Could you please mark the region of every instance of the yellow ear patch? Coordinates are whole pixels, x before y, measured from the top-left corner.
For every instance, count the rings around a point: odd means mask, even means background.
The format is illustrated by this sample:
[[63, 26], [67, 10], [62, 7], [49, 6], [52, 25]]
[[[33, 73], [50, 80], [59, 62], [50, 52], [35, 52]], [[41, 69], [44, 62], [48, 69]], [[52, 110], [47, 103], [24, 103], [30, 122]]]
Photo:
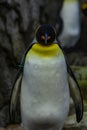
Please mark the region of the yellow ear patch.
[[87, 9], [87, 3], [83, 3], [85, 4], [82, 4], [81, 8], [84, 10], [85, 9]]
[[54, 43], [48, 46], [44, 46], [40, 44], [37, 43], [33, 45], [31, 49], [31, 51], [30, 49], [28, 53], [27, 54], [26, 59], [28, 59], [30, 55], [37, 55], [44, 58], [45, 57], [49, 57], [56, 56], [60, 54], [63, 54], [62, 51], [58, 45]]

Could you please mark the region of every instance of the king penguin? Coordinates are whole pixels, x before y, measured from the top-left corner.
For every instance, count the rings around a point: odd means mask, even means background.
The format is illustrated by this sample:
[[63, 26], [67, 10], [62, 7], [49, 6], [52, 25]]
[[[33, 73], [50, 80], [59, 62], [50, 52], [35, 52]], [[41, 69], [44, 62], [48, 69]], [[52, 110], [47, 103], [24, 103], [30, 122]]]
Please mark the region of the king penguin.
[[75, 46], [77, 43], [80, 37], [81, 28], [81, 24], [80, 11], [80, 4], [79, 0], [63, 0], [62, 9], [61, 7], [60, 13], [61, 14], [59, 14], [62, 20], [62, 30], [59, 36], [58, 37], [59, 41], [60, 39], [61, 45], [62, 47], [67, 49], [75, 47]]
[[11, 121], [15, 121], [15, 111], [16, 111], [18, 96], [20, 92], [20, 100], [21, 120], [22, 126], [23, 126], [25, 130], [62, 130], [63, 127], [69, 112], [70, 96], [70, 92], [75, 105], [76, 115], [77, 123], [78, 121], [79, 123], [82, 118], [83, 114], [83, 102], [82, 97], [78, 83], [70, 67], [66, 57], [60, 45], [58, 40], [56, 40], [56, 33], [53, 27], [50, 25], [45, 24], [38, 27], [36, 31], [34, 40], [33, 41], [28, 47], [25, 52], [23, 56], [17, 76], [15, 82], [13, 86], [13, 89], [11, 97], [10, 112]]

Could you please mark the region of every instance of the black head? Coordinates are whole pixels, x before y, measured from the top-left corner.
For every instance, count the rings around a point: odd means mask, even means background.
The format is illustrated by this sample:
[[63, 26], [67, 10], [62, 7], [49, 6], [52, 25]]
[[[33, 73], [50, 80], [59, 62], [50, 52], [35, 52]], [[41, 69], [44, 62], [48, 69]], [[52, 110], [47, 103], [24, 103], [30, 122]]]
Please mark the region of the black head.
[[45, 25], [47, 24], [43, 25], [42, 25], [37, 29], [36, 34], [36, 40], [41, 44], [46, 45], [50, 45], [52, 42], [53, 44], [53, 42], [55, 39], [56, 35], [55, 31], [51, 25]]

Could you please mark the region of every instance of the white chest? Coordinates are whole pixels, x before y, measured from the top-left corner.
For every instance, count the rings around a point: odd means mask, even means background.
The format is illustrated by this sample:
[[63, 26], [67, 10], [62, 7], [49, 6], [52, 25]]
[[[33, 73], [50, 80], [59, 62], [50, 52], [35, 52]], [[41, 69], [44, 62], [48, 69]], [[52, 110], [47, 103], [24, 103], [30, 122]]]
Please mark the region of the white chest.
[[22, 118], [24, 125], [27, 119], [27, 122], [31, 122], [29, 121], [31, 120], [35, 122], [47, 122], [47, 120], [55, 120], [58, 124], [59, 117], [60, 119], [60, 121], [65, 119], [68, 113], [69, 105], [69, 91], [67, 77], [67, 73], [65, 61], [63, 55], [58, 56], [60, 57], [44, 58], [36, 56], [33, 55], [25, 62], [23, 78], [22, 82], [21, 93], [21, 106]]

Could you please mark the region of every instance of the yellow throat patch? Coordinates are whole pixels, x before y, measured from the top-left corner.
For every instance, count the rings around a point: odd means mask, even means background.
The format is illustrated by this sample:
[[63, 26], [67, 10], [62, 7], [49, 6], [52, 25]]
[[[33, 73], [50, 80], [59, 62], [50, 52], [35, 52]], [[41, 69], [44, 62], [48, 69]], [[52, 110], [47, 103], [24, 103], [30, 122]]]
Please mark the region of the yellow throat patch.
[[50, 45], [46, 46], [36, 43], [32, 46], [32, 47], [28, 52], [26, 56], [26, 59], [28, 59], [30, 55], [37, 55], [41, 57], [49, 57], [58, 56], [59, 54], [63, 54], [61, 49], [58, 45], [54, 43]]

